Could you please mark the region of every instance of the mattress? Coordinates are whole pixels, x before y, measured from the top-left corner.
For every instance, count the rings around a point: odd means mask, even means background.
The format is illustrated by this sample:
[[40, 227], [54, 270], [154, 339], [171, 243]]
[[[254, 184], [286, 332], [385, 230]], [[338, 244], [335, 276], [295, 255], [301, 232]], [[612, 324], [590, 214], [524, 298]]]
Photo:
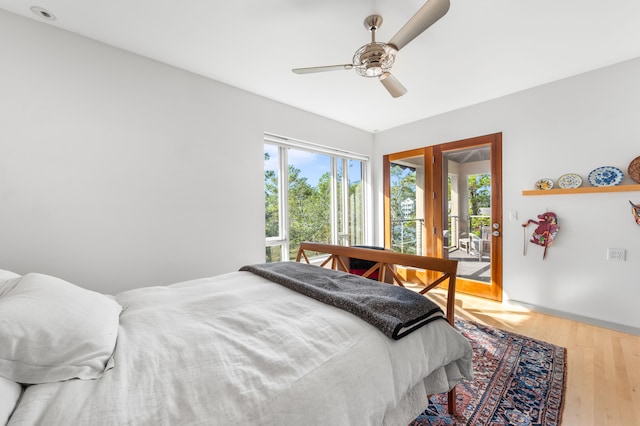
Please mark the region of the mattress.
[[9, 425], [177, 425], [361, 425], [406, 424], [425, 408], [427, 394], [446, 392], [460, 380], [472, 378], [471, 345], [444, 320], [435, 321], [399, 340], [391, 340], [370, 324], [345, 311], [322, 303], [248, 272], [235, 272], [166, 286], [148, 287], [127, 291], [114, 296], [122, 307], [112, 367], [96, 380], [71, 380], [27, 386]]

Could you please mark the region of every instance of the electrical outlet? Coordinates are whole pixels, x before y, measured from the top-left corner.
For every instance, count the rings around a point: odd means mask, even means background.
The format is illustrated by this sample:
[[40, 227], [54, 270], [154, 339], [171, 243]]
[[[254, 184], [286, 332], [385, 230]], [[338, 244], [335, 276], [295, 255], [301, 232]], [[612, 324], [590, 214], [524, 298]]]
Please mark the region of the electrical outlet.
[[612, 261], [625, 261], [626, 259], [626, 251], [625, 249], [617, 248], [608, 248], [607, 251], [607, 260]]

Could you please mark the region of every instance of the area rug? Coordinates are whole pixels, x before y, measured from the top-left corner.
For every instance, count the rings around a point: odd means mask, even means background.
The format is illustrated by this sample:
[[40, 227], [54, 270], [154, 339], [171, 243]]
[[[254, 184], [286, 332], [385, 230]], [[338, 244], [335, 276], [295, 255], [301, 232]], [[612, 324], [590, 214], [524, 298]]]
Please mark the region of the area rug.
[[454, 326], [471, 341], [473, 349], [474, 382], [464, 382], [457, 385], [457, 414], [454, 418], [448, 413], [446, 394], [431, 396], [428, 407], [410, 426], [428, 426], [455, 425], [482, 426], [514, 425], [555, 426], [560, 424], [562, 415], [566, 366], [566, 349], [548, 343], [457, 318]]

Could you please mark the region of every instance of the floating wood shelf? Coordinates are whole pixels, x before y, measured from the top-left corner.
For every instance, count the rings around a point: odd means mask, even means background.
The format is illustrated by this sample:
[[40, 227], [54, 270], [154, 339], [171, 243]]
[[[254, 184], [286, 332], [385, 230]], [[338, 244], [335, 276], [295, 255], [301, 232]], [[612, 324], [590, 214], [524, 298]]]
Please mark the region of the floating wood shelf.
[[589, 186], [576, 188], [541, 190], [522, 190], [522, 196], [545, 195], [562, 195], [569, 194], [592, 193], [621, 192], [627, 192], [640, 191], [640, 184], [634, 184], [630, 185], [625, 185], [609, 186], [597, 187]]

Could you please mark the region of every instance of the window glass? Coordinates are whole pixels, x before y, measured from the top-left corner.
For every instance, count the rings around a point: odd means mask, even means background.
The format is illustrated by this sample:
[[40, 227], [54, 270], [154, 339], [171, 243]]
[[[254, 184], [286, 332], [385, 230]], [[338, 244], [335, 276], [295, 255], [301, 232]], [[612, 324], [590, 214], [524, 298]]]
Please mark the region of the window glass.
[[362, 161], [350, 159], [348, 162], [348, 227], [347, 231], [349, 236], [349, 245], [360, 245], [365, 244], [364, 231], [364, 218], [365, 214], [364, 210], [364, 192], [363, 183], [364, 169]]
[[288, 154], [289, 162], [288, 172], [289, 176], [288, 205], [289, 239], [290, 243], [289, 252], [289, 258], [294, 259], [301, 242], [306, 241], [325, 243], [331, 243], [331, 159], [328, 155], [289, 148]]
[[421, 194], [416, 184], [418, 172], [422, 172], [423, 167], [412, 164], [391, 163], [390, 178], [391, 233], [392, 243], [391, 248], [395, 251], [402, 253], [415, 254], [422, 254], [422, 234], [424, 217], [418, 214], [420, 207]]
[[490, 226], [491, 184], [491, 174], [472, 174], [467, 177], [468, 199], [468, 232], [480, 237], [483, 229]]
[[306, 241], [334, 244], [353, 245], [365, 243], [365, 219], [364, 174], [366, 162], [338, 155], [265, 142], [265, 228], [266, 248], [265, 253], [267, 262], [294, 260], [301, 242]]
[[267, 246], [265, 250], [265, 256], [266, 262], [277, 262], [282, 261], [282, 245], [278, 245], [274, 246]]
[[277, 146], [265, 144], [264, 162], [265, 176], [264, 188], [265, 194], [265, 237], [277, 237], [280, 235], [279, 212], [279, 161], [278, 150]]
[[345, 217], [347, 213], [346, 205], [347, 200], [344, 188], [346, 184], [344, 167], [347, 160], [345, 159], [339, 159], [336, 163], [337, 172], [336, 181], [336, 192], [337, 190], [335, 201], [337, 205], [337, 210], [336, 215], [338, 240], [340, 245], [348, 245], [348, 219]]

